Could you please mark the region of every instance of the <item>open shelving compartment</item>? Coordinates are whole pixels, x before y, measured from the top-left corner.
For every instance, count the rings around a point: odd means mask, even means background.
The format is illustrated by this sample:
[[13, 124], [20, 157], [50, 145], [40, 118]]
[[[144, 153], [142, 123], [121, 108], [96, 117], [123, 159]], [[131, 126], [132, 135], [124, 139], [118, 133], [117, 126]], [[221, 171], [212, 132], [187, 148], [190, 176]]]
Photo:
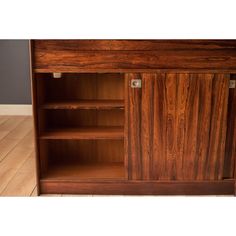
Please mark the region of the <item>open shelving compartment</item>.
[[61, 78], [53, 78], [52, 73], [36, 73], [35, 77], [37, 85], [38, 121], [38, 125], [40, 165], [41, 178], [44, 180], [79, 180], [126, 179], [126, 174], [124, 152], [124, 122], [125, 118], [124, 99], [124, 74], [101, 74], [91, 73], [87, 74], [63, 73]]

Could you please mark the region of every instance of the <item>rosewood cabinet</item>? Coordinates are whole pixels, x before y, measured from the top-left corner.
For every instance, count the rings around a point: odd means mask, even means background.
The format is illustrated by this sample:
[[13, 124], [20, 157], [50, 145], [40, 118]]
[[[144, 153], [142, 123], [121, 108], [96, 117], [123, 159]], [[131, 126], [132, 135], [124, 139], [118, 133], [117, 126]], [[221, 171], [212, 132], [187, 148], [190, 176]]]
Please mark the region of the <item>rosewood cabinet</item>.
[[104, 194], [210, 194], [235, 194], [236, 122], [236, 91], [235, 87], [236, 73], [236, 41], [231, 40], [38, 40], [31, 40], [32, 82], [38, 185], [39, 193]]

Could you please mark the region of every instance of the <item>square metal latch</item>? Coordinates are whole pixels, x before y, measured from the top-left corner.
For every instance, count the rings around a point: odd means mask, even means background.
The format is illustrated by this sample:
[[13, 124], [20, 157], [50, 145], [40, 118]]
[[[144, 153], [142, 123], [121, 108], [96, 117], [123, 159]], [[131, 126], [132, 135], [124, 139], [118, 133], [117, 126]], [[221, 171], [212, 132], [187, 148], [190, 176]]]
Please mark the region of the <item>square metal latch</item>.
[[141, 81], [142, 83], [141, 79], [132, 79], [131, 82], [131, 88], [141, 88]]
[[229, 88], [235, 88], [236, 86], [236, 80], [230, 80], [229, 83]]

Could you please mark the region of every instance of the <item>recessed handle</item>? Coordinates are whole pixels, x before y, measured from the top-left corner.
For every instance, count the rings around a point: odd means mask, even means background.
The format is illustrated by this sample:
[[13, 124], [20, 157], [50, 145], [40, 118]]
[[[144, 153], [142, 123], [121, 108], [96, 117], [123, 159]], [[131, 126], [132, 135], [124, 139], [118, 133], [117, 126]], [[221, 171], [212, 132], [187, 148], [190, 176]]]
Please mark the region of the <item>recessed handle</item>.
[[141, 88], [141, 79], [132, 79], [131, 82], [131, 88]]

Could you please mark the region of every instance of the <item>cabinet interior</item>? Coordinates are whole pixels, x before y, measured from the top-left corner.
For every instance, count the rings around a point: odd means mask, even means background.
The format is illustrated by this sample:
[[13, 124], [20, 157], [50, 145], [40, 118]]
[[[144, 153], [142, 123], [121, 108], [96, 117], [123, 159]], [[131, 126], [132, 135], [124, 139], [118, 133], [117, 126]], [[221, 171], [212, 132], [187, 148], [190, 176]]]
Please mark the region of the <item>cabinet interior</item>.
[[40, 155], [40, 166], [43, 178], [64, 179], [110, 179], [125, 179], [124, 148], [124, 119], [125, 115], [124, 102], [124, 75], [119, 73], [109, 74], [101, 74], [91, 73], [87, 74], [63, 73], [61, 78], [53, 78], [52, 73], [37, 73], [35, 77], [37, 85], [38, 128], [40, 137], [39, 147]]

